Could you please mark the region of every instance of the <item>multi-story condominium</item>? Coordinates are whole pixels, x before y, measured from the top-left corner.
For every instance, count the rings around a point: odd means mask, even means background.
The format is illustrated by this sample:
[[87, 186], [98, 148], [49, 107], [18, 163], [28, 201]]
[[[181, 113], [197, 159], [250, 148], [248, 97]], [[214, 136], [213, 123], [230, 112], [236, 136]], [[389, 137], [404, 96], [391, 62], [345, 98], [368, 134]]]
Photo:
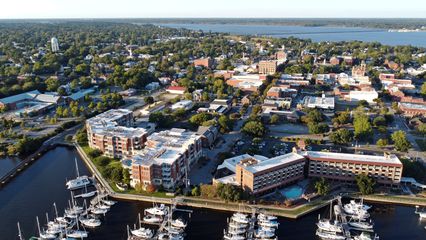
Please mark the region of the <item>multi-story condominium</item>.
[[399, 184], [402, 176], [403, 165], [396, 155], [391, 155], [377, 156], [369, 155], [349, 154], [341, 153], [323, 152], [307, 151], [302, 154], [309, 160], [309, 169], [308, 173], [309, 177], [322, 177], [335, 180], [353, 182], [358, 174], [365, 174], [374, 178], [379, 184], [390, 185]]
[[89, 145], [91, 148], [100, 150], [107, 156], [116, 158], [120, 158], [133, 156], [135, 152], [142, 149], [146, 140], [148, 133], [144, 128], [133, 128], [133, 116], [132, 111], [125, 109], [112, 109], [87, 120], [86, 125]]
[[277, 61], [273, 60], [269, 61], [260, 61], [259, 64], [259, 74], [264, 74], [271, 75], [276, 73], [277, 65]]
[[213, 65], [214, 64], [214, 60], [209, 57], [205, 58], [195, 59], [194, 62], [194, 66], [202, 66], [206, 68], [211, 68]]
[[196, 162], [202, 155], [202, 144], [201, 137], [195, 133], [181, 129], [173, 129], [155, 133], [150, 136], [147, 139], [145, 148], [132, 158], [131, 177], [131, 185], [135, 187], [138, 183], [144, 186], [150, 185], [161, 186], [168, 189], [173, 189], [178, 183], [185, 183], [190, 170], [190, 166]]

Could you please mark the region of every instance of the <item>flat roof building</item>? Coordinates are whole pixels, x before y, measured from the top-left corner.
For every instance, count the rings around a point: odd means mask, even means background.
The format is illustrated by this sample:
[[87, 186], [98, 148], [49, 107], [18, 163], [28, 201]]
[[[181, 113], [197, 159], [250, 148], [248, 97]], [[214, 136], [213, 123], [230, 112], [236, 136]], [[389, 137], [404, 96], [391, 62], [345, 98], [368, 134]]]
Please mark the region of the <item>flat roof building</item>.
[[195, 133], [182, 129], [173, 128], [173, 129], [155, 133], [147, 138], [146, 145], [144, 149], [138, 152], [132, 159], [131, 185], [134, 186], [138, 184], [145, 186], [149, 185], [162, 186], [168, 189], [172, 189], [180, 182], [185, 183], [186, 176], [188, 176], [190, 170], [190, 166], [196, 162], [202, 155], [202, 146], [201, 137]]
[[313, 108], [329, 110], [334, 110], [335, 106], [335, 98], [333, 97], [325, 97], [324, 93], [321, 97], [317, 97], [309, 96], [304, 97], [303, 101], [303, 105], [307, 107], [308, 108]]
[[117, 158], [129, 157], [134, 155], [136, 151], [142, 149], [146, 140], [148, 133], [144, 128], [133, 128], [133, 115], [132, 111], [125, 109], [112, 109], [87, 120], [86, 121], [86, 125], [89, 147], [100, 150], [102, 152], [107, 156]]

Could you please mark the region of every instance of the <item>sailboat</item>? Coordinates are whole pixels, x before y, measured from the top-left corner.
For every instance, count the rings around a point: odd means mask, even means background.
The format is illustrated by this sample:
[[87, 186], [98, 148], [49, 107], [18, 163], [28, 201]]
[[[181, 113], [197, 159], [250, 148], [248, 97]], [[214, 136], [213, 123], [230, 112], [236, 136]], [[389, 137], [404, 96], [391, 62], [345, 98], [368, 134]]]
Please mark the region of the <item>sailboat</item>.
[[74, 198], [89, 198], [95, 196], [95, 195], [97, 192], [97, 190], [96, 190], [89, 192], [87, 190], [87, 185], [85, 185], [84, 188], [85, 189], [84, 193], [77, 195], [74, 196]]
[[67, 237], [80, 239], [88, 237], [88, 232], [84, 230], [80, 230], [79, 227], [78, 219], [76, 217], [76, 224], [77, 228], [76, 230], [72, 229], [67, 232], [66, 235]]
[[74, 179], [67, 181], [66, 185], [69, 191], [70, 190], [74, 190], [79, 189], [91, 184], [91, 182], [88, 176], [80, 176], [77, 162], [77, 160], [75, 157], [75, 162], [77, 177]]
[[38, 217], [36, 217], [37, 224], [39, 235], [39, 239], [46, 239], [44, 240], [52, 239], [56, 239], [56, 235], [49, 233], [43, 231], [43, 232], [41, 231], [40, 224]]

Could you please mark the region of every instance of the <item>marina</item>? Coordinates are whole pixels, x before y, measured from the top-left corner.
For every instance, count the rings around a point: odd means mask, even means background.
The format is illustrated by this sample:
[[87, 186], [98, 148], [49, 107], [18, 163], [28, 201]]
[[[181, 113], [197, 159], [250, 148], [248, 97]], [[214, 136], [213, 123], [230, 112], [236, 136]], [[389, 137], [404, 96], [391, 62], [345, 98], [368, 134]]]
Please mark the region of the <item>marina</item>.
[[[0, 192], [0, 215], [3, 216], [0, 220], [0, 235], [8, 239], [18, 239], [17, 221], [19, 222], [22, 234], [26, 240], [37, 232], [36, 216], [43, 218], [47, 211], [50, 216], [54, 216], [54, 209], [52, 205], [55, 201], [59, 212], [63, 212], [68, 204], [70, 193], [65, 186], [65, 179], [75, 179], [75, 158], [77, 157], [80, 175], [91, 175], [79, 157], [76, 150], [72, 148], [59, 147], [51, 150], [44, 155], [21, 174], [8, 183]], [[408, 239], [419, 240], [424, 239], [426, 221], [420, 221], [414, 207], [410, 207], [390, 205], [371, 204], [373, 208], [369, 211], [374, 223], [374, 229], [381, 239]], [[147, 202], [127, 201], [118, 201], [105, 216], [102, 216], [102, 225], [97, 228], [87, 228], [89, 235], [88, 239], [98, 240], [105, 239], [127, 239], [127, 227], [137, 223], [138, 213], [143, 213], [145, 209], [151, 208], [152, 204]], [[185, 239], [192, 239], [215, 240], [223, 238], [223, 231], [228, 225], [226, 219], [232, 217], [232, 212], [212, 210], [200, 208], [180, 207], [192, 211], [190, 220], [185, 230]], [[276, 232], [278, 239], [287, 239], [291, 240], [304, 239], [319, 239], [315, 236], [319, 214], [327, 217], [330, 210], [326, 207], [296, 220], [278, 217], [279, 227]], [[175, 212], [176, 218], [186, 218], [189, 214], [185, 212]], [[406, 232], [398, 231], [398, 228], [390, 227], [395, 225], [404, 228]], [[32, 206], [30, 209], [25, 206]], [[80, 190], [84, 192], [84, 188]]]

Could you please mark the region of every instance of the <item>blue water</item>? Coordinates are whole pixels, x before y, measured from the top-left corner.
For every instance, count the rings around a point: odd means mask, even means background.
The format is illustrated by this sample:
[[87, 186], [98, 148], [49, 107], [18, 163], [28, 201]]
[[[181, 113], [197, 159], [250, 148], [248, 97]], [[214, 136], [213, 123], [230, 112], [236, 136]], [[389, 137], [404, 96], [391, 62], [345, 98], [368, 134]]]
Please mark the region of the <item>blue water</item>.
[[426, 32], [417, 32], [407, 33], [389, 32], [384, 29], [358, 28], [334, 27], [314, 27], [292, 26], [260, 25], [219, 24], [160, 24], [163, 26], [178, 28], [185, 28], [193, 30], [198, 30], [236, 34], [245, 35], [256, 35], [276, 37], [289, 37], [291, 36], [304, 39], [311, 39], [316, 42], [329, 41], [351, 41], [356, 40], [368, 42], [379, 42], [383, 44], [395, 46], [398, 45], [410, 45], [422, 47], [426, 47]]

